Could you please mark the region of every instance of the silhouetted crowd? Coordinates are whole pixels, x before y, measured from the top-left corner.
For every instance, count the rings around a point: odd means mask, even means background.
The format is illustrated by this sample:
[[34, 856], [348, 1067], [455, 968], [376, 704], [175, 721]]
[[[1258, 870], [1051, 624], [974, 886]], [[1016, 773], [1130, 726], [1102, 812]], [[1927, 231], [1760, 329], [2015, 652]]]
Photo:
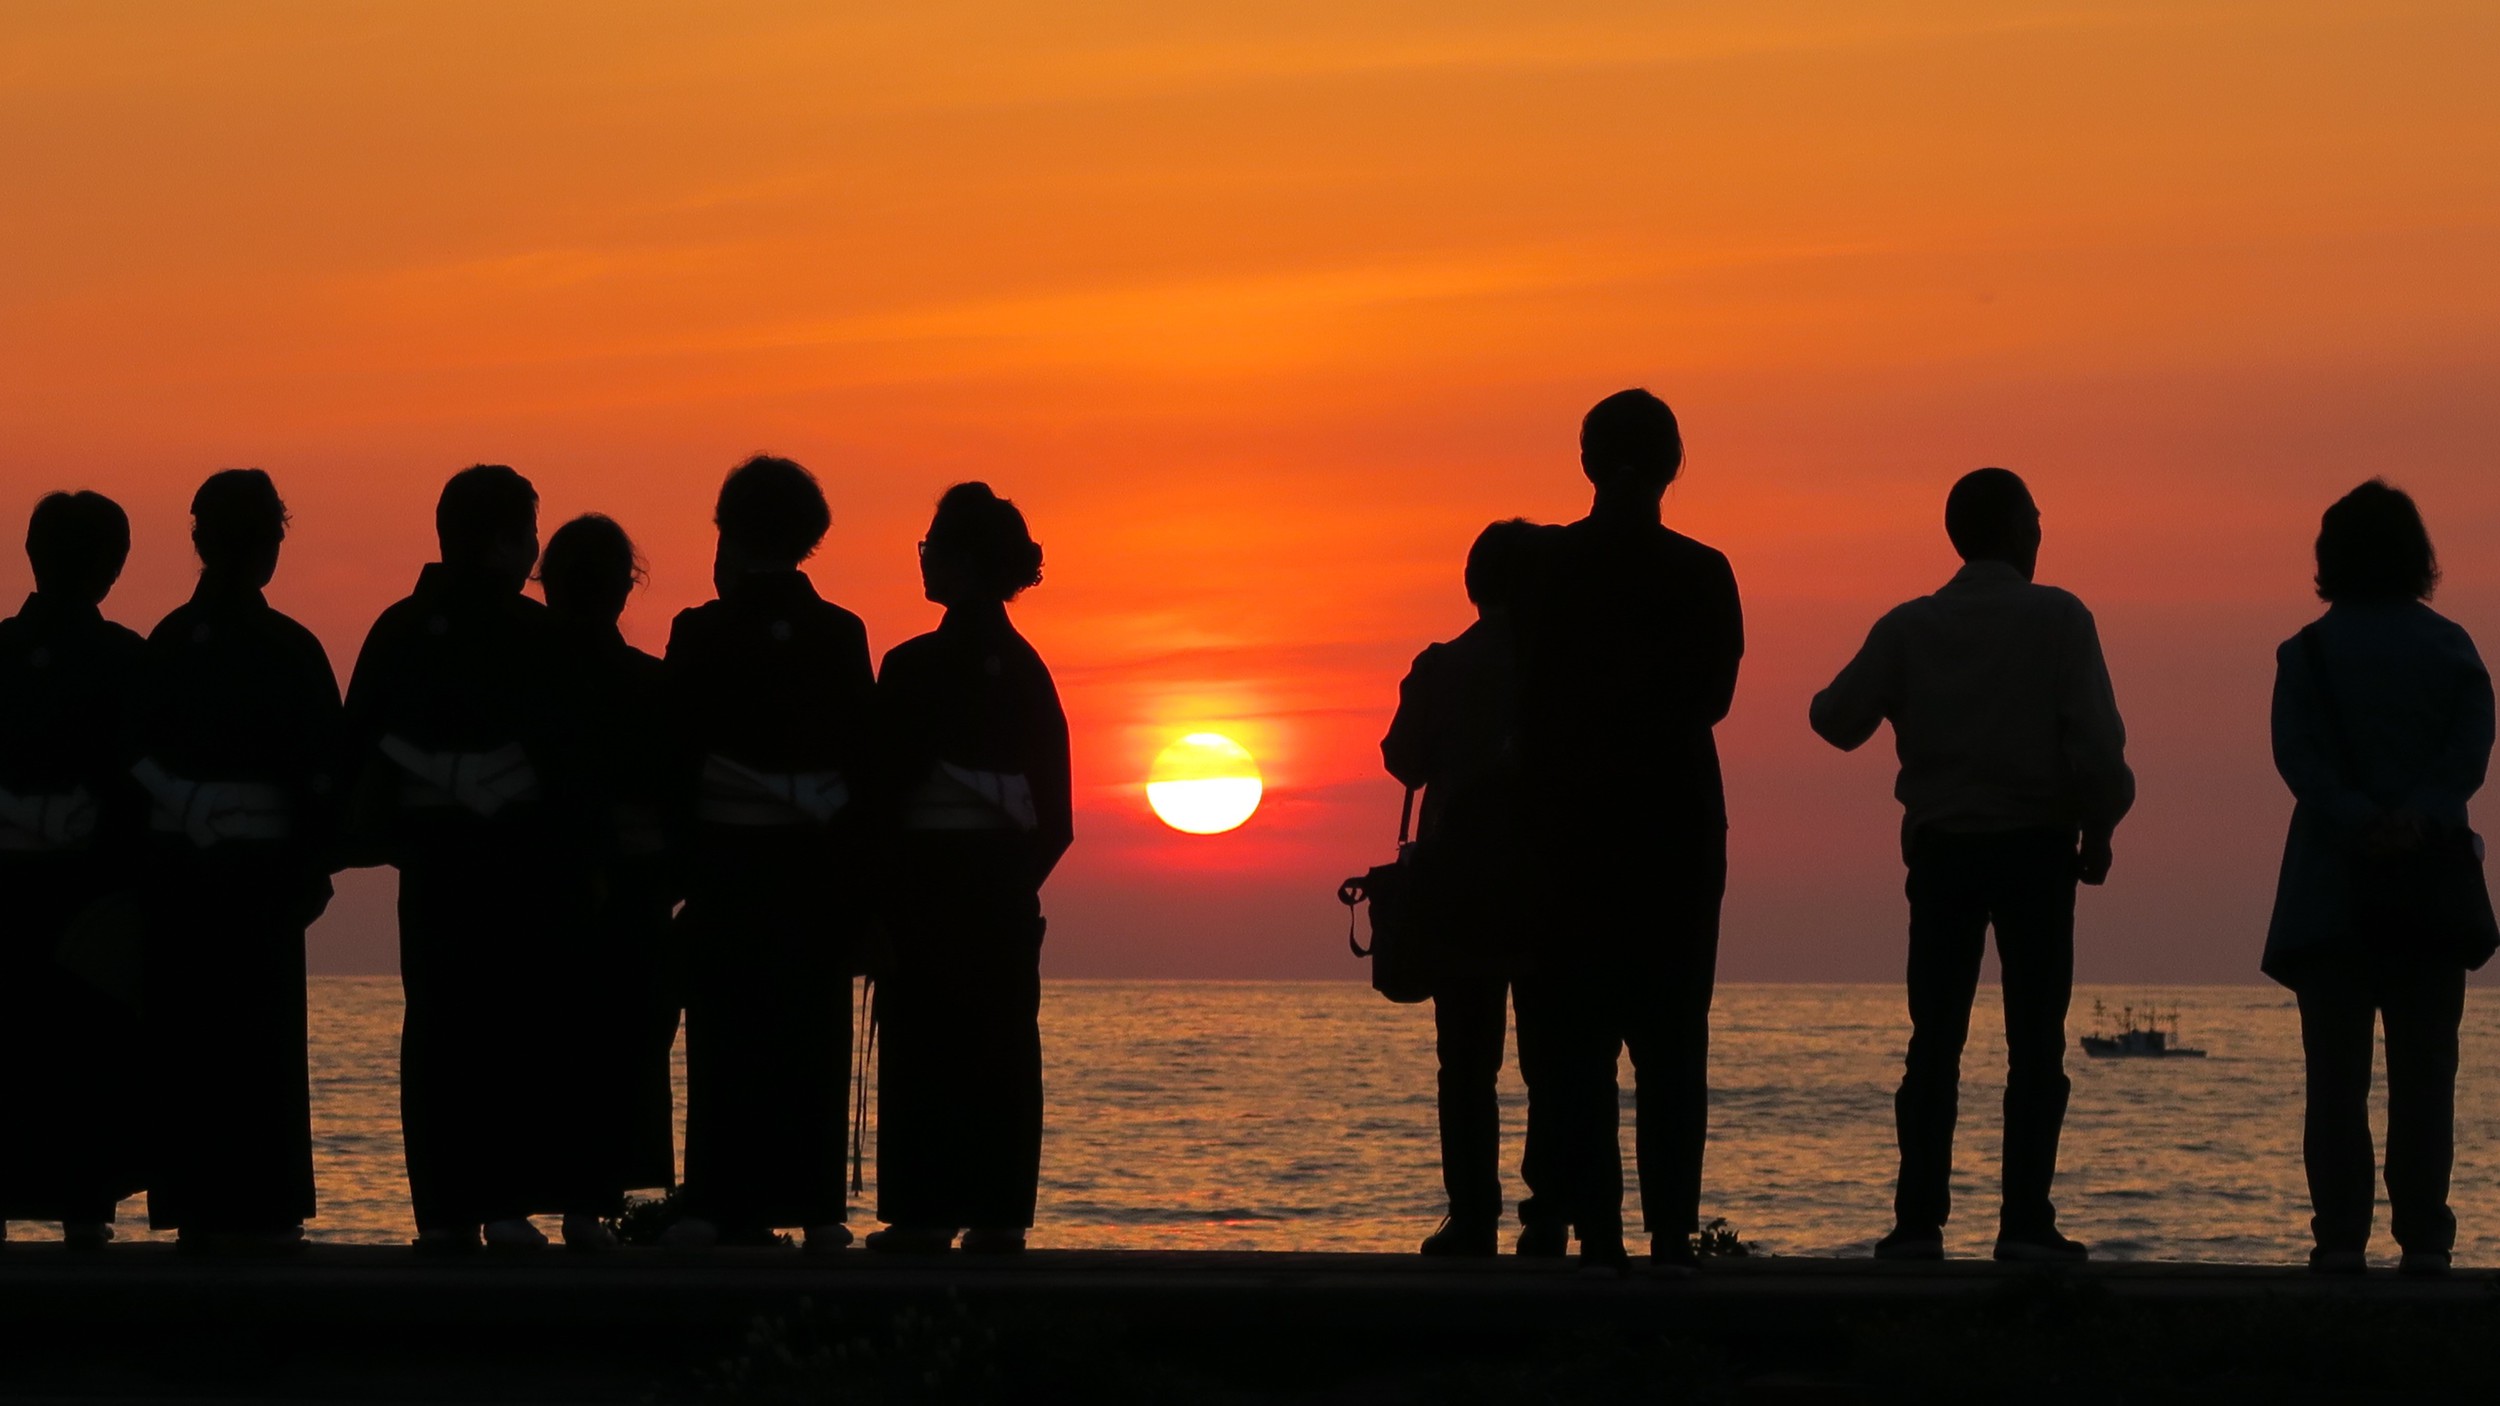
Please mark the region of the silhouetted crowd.
[[[1435, 1256], [1496, 1254], [1503, 1215], [1496, 1085], [1510, 1015], [1528, 1099], [1517, 1251], [1625, 1267], [1617, 1062], [1631, 1057], [1638, 1183], [1656, 1271], [1683, 1275], [1694, 1267], [1707, 1127], [1709, 1030], [1727, 852], [1727, 813], [1713, 728], [1729, 711], [1744, 643], [1736, 580], [1724, 555], [1663, 525], [1662, 500], [1685, 460], [1673, 412], [1648, 391], [1624, 390], [1588, 411], [1579, 442], [1592, 511], [1564, 527], [1499, 521], [1478, 536], [1464, 568], [1477, 623], [1415, 659], [1382, 750], [1387, 769], [1422, 799], [1419, 830], [1401, 848], [1393, 925], [1376, 877], [1348, 882], [1346, 901], [1373, 893], [1379, 985], [1394, 998], [1433, 1001], [1446, 1220], [1420, 1247]], [[1897, 743], [1909, 914], [1906, 980], [1911, 1033], [1894, 1111], [1900, 1161], [1892, 1227], [1874, 1246], [1879, 1260], [1943, 1259], [1963, 1050], [1990, 930], [2000, 958], [2008, 1055], [1997, 1260], [2083, 1261], [2089, 1248], [2061, 1233], [2051, 1195], [2069, 1089], [2064, 1064], [2078, 885], [2104, 883], [2136, 787], [2094, 617], [2072, 594], [2036, 582], [2042, 516], [2022, 478], [1986, 467], [1954, 483], [1943, 523], [1963, 565], [1939, 591], [1891, 610], [1809, 711], [1815, 733], [1848, 751], [1890, 723]], [[2297, 800], [2261, 969], [2297, 993], [2308, 1074], [2305, 1138], [2318, 1273], [2360, 1273], [2375, 1206], [2369, 1097], [2375, 1023], [2387, 1032], [2387, 1195], [2406, 1273], [2445, 1274], [2457, 1231], [2448, 1203], [2464, 978], [2500, 945], [2467, 801], [2482, 785], [2495, 735], [2492, 682], [2466, 632], [2428, 607], [2439, 573], [2423, 518], [2408, 495], [2373, 479], [2327, 509], [2316, 545], [2316, 592], [2329, 609], [2279, 650], [2272, 722], [2275, 762]]]
[[[420, 1250], [544, 1244], [530, 1216], [558, 1215], [569, 1246], [605, 1249], [628, 1189], [675, 1187], [664, 1238], [677, 1245], [768, 1243], [797, 1227], [811, 1250], [849, 1244], [855, 976], [877, 976], [868, 1033], [880, 1038], [878, 1249], [1017, 1251], [1033, 1221], [1040, 1155], [1039, 890], [1072, 840], [1067, 726], [1047, 667], [1011, 624], [1007, 604], [1041, 579], [1042, 555], [1017, 507], [977, 482], [947, 490], [919, 547], [920, 576], [943, 621], [873, 664], [861, 620], [818, 596], [802, 568], [831, 521], [819, 484], [796, 462], [758, 456], [729, 473], [716, 504], [715, 599], [678, 615], [660, 659], [627, 644], [617, 622], [644, 569], [624, 529], [598, 514], [567, 521], [540, 546], [536, 490], [512, 468], [483, 464], [452, 476], [436, 508], [439, 557], [372, 626], [343, 697], [316, 638], [266, 602], [289, 519], [271, 478], [248, 468], [211, 475], [192, 502], [199, 587], [144, 639], [99, 614], [130, 549], [124, 511], [95, 492], [50, 494], [35, 506], [26, 541], [37, 589], [0, 630], [0, 1070], [0, 1219], [59, 1221], [71, 1245], [104, 1244], [120, 1199], [146, 1189], [151, 1223], [209, 1250], [289, 1249], [314, 1211], [304, 942], [340, 868], [387, 864], [399, 870], [402, 1129]], [[670, 1061], [682, 1011], [688, 1088], [682, 1185], [677, 1174]]]

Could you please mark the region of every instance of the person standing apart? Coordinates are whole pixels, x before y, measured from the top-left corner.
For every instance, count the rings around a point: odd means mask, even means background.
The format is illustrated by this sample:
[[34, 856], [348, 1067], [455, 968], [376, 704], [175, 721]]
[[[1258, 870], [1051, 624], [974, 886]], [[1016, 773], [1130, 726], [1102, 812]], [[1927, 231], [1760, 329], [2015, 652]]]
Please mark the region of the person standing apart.
[[2024, 481], [2004, 468], [1982, 468], [1959, 479], [1946, 498], [1945, 530], [1965, 564], [1940, 591], [1899, 606], [1879, 620], [1856, 657], [1810, 704], [1814, 732], [1842, 750], [1855, 750], [1889, 720], [1897, 743], [1910, 920], [1907, 986], [1912, 1032], [1895, 1110], [1900, 1156], [1893, 1229], [1876, 1244], [1877, 1259], [1942, 1259], [1962, 1056], [1988, 932], [1993, 925], [2001, 965], [2008, 1057], [1998, 1261], [2050, 1262], [2084, 1260], [2089, 1248], [2060, 1234], [2050, 1196], [2069, 1085], [2062, 1063], [2072, 982], [2076, 883], [2102, 884], [2110, 870], [2112, 834], [2134, 801], [2135, 783], [2124, 757], [2124, 731], [2092, 615], [2074, 595], [2033, 581], [2042, 539], [2040, 514]]
[[[1400, 704], [1381, 746], [1386, 769], [1411, 790], [1423, 790], [1416, 854], [1424, 911], [1418, 914], [1435, 954], [1433, 1002], [1438, 1065], [1437, 1108], [1448, 1215], [1419, 1248], [1426, 1255], [1489, 1255], [1496, 1252], [1502, 1211], [1498, 1079], [1514, 980], [1520, 972], [1536, 910], [1529, 893], [1517, 750], [1517, 601], [1539, 528], [1516, 519], [1492, 524], [1478, 536], [1467, 557], [1464, 580], [1479, 620], [1450, 641], [1431, 645], [1418, 655], [1400, 689]], [[1569, 1226], [1545, 1214], [1533, 1180], [1520, 1206], [1520, 1253], [1558, 1255], [1567, 1248]], [[1544, 1146], [1535, 1110], [1538, 1053], [1523, 1045], [1521, 1059], [1531, 1102], [1523, 1176], [1542, 1180]]]
[[329, 900], [343, 711], [335, 676], [320, 641], [265, 600], [288, 526], [287, 511], [268, 475], [257, 469], [231, 469], [209, 476], [192, 499], [192, 539], [202, 567], [196, 589], [148, 637], [138, 708], [140, 759], [133, 771], [149, 796], [149, 872], [146, 952], [151, 1225], [177, 1231], [186, 1250], [296, 1249], [316, 1206], [307, 1045], [305, 934]]
[[61, 492], [37, 502], [24, 540], [36, 587], [18, 614], [0, 623], [0, 1087], [0, 1238], [10, 1219], [57, 1221], [73, 1248], [97, 1249], [110, 1240], [118, 1201], [141, 1190], [139, 1129], [119, 1102], [135, 1069], [138, 923], [134, 891], [135, 831], [145, 812], [128, 767], [135, 761], [130, 713], [144, 649], [139, 636], [99, 614], [128, 557], [129, 519], [114, 501], [94, 492]]
[[401, 969], [406, 1002], [400, 1066], [405, 1149], [420, 1250], [454, 1252], [487, 1245], [518, 1250], [545, 1244], [529, 1216], [561, 1213], [567, 1246], [595, 1250], [614, 1243], [598, 1216], [619, 1197], [593, 1152], [596, 1115], [583, 1055], [589, 1031], [578, 993], [592, 874], [567, 751], [571, 741], [549, 673], [553, 642], [544, 606], [522, 594], [538, 555], [537, 494], [528, 480], [505, 465], [476, 465], [450, 478], [436, 507], [440, 560], [424, 567], [412, 595], [384, 611], [365, 640], [345, 699], [351, 757], [360, 774], [353, 810], [355, 857], [398, 866]]
[[853, 988], [870, 908], [864, 788], [872, 763], [873, 674], [865, 626], [855, 614], [820, 598], [802, 567], [830, 527], [829, 509], [814, 475], [792, 460], [758, 455], [730, 472], [717, 499], [716, 600], [678, 614], [665, 652], [680, 756], [675, 775], [688, 865], [682, 944], [689, 966], [686, 1017], [688, 1097], [683, 1217], [665, 1233], [668, 1244], [772, 1244], [776, 1227], [803, 1227], [812, 1252], [850, 1244], [845, 1187]]
[[576, 739], [575, 754], [597, 877], [590, 930], [581, 965], [597, 992], [589, 1010], [588, 1077], [593, 1098], [604, 1104], [600, 1133], [619, 1189], [662, 1189], [676, 1184], [674, 1100], [670, 1057], [682, 1001], [670, 926], [681, 888], [663, 817], [671, 753], [664, 664], [626, 641], [618, 625], [626, 603], [647, 574], [639, 553], [622, 527], [603, 515], [585, 513], [549, 535], [538, 572], [552, 628], [554, 672], [561, 715]]
[[2297, 994], [2308, 1079], [2303, 1149], [2314, 1214], [2311, 1268], [2319, 1273], [2361, 1274], [2374, 1213], [2374, 1159], [2368, 1108], [2376, 1024], [2384, 1023], [2388, 1094], [2385, 1181], [2403, 1273], [2447, 1274], [2457, 1228], [2448, 1200], [2465, 971], [2482, 966], [2500, 944], [2481, 872], [2482, 844], [2468, 827], [2467, 804], [2484, 782], [2495, 735], [2492, 680], [2466, 631], [2428, 606], [2440, 574], [2424, 521], [2408, 494], [2373, 479], [2327, 509], [2315, 547], [2315, 588], [2328, 610], [2278, 649], [2271, 727], [2276, 767], [2296, 798], [2261, 969]]
[[1073, 839], [1068, 726], [1048, 668], [1009, 620], [1007, 604], [1042, 579], [1042, 553], [1016, 506], [978, 482], [955, 485], [942, 496], [920, 551], [925, 595], [946, 610], [938, 629], [900, 644], [883, 661], [876, 694], [900, 826], [887, 894], [895, 952], [876, 989], [884, 1052], [878, 1103], [879, 1216], [890, 1226], [868, 1237], [872, 1250], [943, 1252], [961, 1230], [965, 1252], [1021, 1252], [1035, 1217], [1044, 1115], [1038, 960], [1045, 927], [1038, 893]]
[[1656, 1272], [1691, 1272], [1707, 1126], [1710, 1013], [1726, 863], [1726, 806], [1713, 727], [1729, 713], [1744, 645], [1736, 577], [1723, 554], [1662, 524], [1662, 497], [1683, 468], [1683, 441], [1673, 411], [1645, 389], [1609, 395], [1585, 415], [1580, 434], [1581, 466], [1595, 493], [1588, 516], [1539, 538], [1522, 604], [1520, 734], [1525, 812], [1552, 924], [1537, 971], [1515, 988], [1522, 1052], [1544, 1051], [1545, 1087], [1534, 1093], [1553, 1171], [1536, 1195], [1576, 1226], [1586, 1266], [1624, 1268], [1616, 1065], [1628, 1048], [1636, 1084], [1638, 1176]]

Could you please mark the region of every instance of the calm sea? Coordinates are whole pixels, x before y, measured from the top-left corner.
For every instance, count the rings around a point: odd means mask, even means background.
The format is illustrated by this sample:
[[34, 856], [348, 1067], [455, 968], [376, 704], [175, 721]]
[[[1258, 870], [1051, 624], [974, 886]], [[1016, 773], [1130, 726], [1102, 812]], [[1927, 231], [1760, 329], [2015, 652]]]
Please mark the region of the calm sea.
[[[1050, 1107], [1038, 1244], [1047, 1246], [1403, 1250], [1433, 1228], [1440, 1212], [1429, 1008], [1390, 1006], [1359, 986], [1311, 983], [1055, 982], [1046, 987], [1044, 1021]], [[2291, 1261], [2306, 1250], [2296, 1011], [2276, 988], [2082, 990], [2075, 1033], [2090, 1029], [2092, 1004], [2177, 1007], [2185, 1042], [2210, 1050], [2205, 1060], [2069, 1060], [2075, 1083], [2058, 1192], [2065, 1227], [2114, 1259]], [[1716, 1009], [1713, 1128], [1704, 1207], [1768, 1250], [1794, 1254], [1862, 1254], [1887, 1225], [1893, 1153], [1889, 1106], [1906, 1025], [1900, 991], [1884, 986], [1723, 986]], [[410, 1235], [399, 1142], [395, 1071], [400, 1002], [393, 978], [326, 978], [314, 981], [312, 1027], [322, 1240], [392, 1242]], [[2500, 1000], [2476, 990], [2467, 1004], [2455, 1200], [2465, 1263], [2500, 1264]], [[2003, 1046], [1993, 992], [1984, 992], [1966, 1072], [1953, 1250], [1983, 1254], [1992, 1233]], [[1523, 1091], [1506, 1068], [1506, 1175], [1514, 1197]], [[145, 1237], [143, 1205], [125, 1207], [124, 1234]]]

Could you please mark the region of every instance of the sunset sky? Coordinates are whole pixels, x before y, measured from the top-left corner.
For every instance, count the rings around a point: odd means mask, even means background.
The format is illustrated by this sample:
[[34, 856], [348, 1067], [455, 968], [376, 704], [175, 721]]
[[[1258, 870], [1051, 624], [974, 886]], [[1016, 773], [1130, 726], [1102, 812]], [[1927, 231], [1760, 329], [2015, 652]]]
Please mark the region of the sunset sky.
[[[1805, 706], [1885, 607], [1948, 576], [1941, 495], [1961, 471], [1999, 462], [2030, 478], [2047, 518], [2041, 579], [2078, 591], [2099, 615], [2143, 788], [2109, 888], [2084, 900], [2083, 980], [2253, 980], [2287, 807], [2264, 737], [2273, 645], [2313, 613], [2306, 553], [2323, 505], [2372, 473], [2417, 493], [2448, 568], [2439, 607], [2500, 648], [2500, 5], [2460, 3], [1423, 3], [249, 4], [11, 3], [0, 18], [0, 516], [59, 486], [103, 489], [132, 510], [137, 547], [107, 614], [144, 630], [188, 592], [187, 496], [215, 467], [265, 466], [297, 519], [272, 600], [321, 634], [343, 679], [366, 627], [432, 556], [430, 505], [444, 476], [471, 461], [510, 462], [538, 483], [547, 527], [592, 508], [624, 521], [653, 562], [628, 633], [656, 650], [673, 612], [708, 595], [710, 496], [732, 462], [765, 449], [814, 467], [837, 518], [812, 575], [887, 647], [930, 626], [912, 551], [941, 488], [977, 476], [1026, 507], [1049, 564], [1016, 616], [1055, 670], [1075, 726], [1079, 843], [1047, 894], [1053, 975], [1354, 976], [1334, 883], [1387, 856], [1399, 797], [1375, 750], [1408, 658], [1468, 623], [1459, 559], [1486, 520], [1577, 516], [1576, 417], [1607, 391], [1647, 384], [1683, 416], [1692, 459], [1668, 520], [1730, 554], [1744, 591], [1752, 649], [1723, 739], [1733, 820], [1725, 979], [1889, 980], [1904, 948], [1889, 735], [1845, 758], [1806, 731]], [[1231, 835], [1179, 836], [1146, 809], [1146, 769], [1165, 743], [1199, 730], [1237, 737], [1268, 773], [1262, 810]], [[389, 877], [356, 873], [313, 939], [319, 971], [390, 971]], [[15, 551], [0, 561], [8, 610], [28, 582]]]

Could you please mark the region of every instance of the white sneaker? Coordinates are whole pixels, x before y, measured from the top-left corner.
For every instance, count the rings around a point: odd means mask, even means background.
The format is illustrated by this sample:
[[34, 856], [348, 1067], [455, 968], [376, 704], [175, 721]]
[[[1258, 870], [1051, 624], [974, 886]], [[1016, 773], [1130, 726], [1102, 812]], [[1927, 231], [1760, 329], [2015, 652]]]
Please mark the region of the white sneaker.
[[685, 1217], [668, 1226], [660, 1235], [659, 1242], [663, 1247], [685, 1249], [706, 1249], [715, 1247], [719, 1241], [719, 1230], [715, 1223], [699, 1217]]
[[523, 1249], [544, 1248], [548, 1243], [547, 1237], [526, 1217], [516, 1217], [486, 1223], [483, 1229], [485, 1244], [492, 1249]]
[[615, 1250], [619, 1243], [614, 1233], [594, 1215], [568, 1214], [563, 1218], [561, 1233], [565, 1248], [577, 1252], [600, 1253]]

